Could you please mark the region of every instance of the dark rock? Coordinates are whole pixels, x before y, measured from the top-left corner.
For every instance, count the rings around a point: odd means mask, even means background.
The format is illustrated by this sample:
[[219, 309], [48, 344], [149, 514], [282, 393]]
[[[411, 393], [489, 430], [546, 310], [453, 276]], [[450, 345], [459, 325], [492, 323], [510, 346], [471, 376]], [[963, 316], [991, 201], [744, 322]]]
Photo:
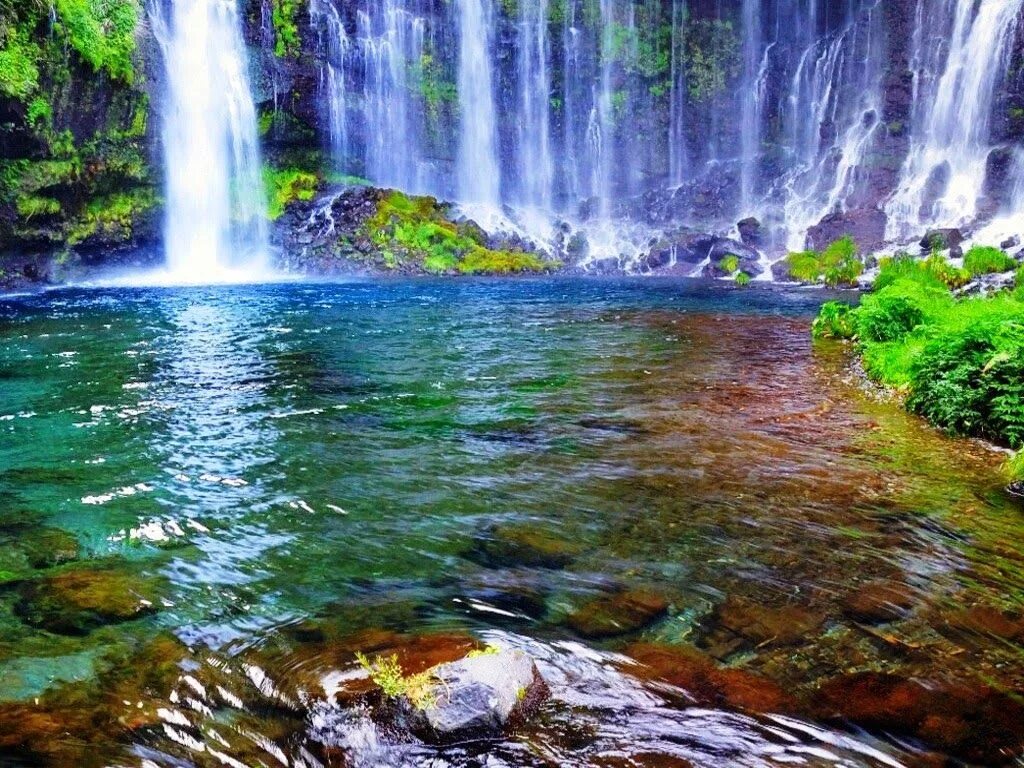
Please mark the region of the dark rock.
[[746, 245], [757, 248], [763, 245], [764, 235], [761, 222], [756, 217], [748, 217], [738, 222], [737, 227], [740, 236], [740, 240]]
[[565, 248], [565, 253], [572, 261], [577, 262], [585, 258], [589, 252], [589, 244], [585, 234], [581, 232], [575, 232], [570, 237]]
[[964, 240], [964, 236], [960, 230], [956, 228], [940, 228], [927, 231], [921, 240], [920, 245], [922, 252], [926, 254], [931, 253], [933, 249], [945, 250], [959, 247]]
[[403, 702], [404, 715], [416, 736], [433, 743], [448, 743], [499, 738], [512, 729], [520, 726], [533, 716], [551, 693], [532, 658], [519, 650], [503, 650], [496, 653], [486, 652], [434, 667], [430, 672], [438, 680], [428, 696], [429, 702], [420, 708], [407, 701]]
[[885, 244], [885, 234], [887, 217], [884, 212], [876, 208], [860, 208], [842, 212], [835, 212], [824, 217], [820, 222], [809, 229], [807, 234], [806, 247], [812, 250], [823, 250], [833, 242], [847, 235], [853, 238], [862, 253], [877, 250]]
[[914, 605], [914, 595], [906, 585], [888, 581], [876, 581], [861, 585], [846, 597], [843, 603], [844, 614], [857, 621], [870, 624], [890, 622], [904, 617]]
[[1004, 250], [1008, 250], [1019, 246], [1021, 241], [1019, 236], [1015, 235], [1003, 240], [1000, 244], [1000, 248]]
[[489, 567], [499, 568], [524, 566], [557, 569], [566, 567], [581, 551], [580, 546], [556, 532], [527, 524], [507, 524], [494, 527], [480, 539], [470, 553], [471, 558]]
[[759, 253], [754, 249], [737, 241], [714, 235], [687, 230], [681, 230], [654, 243], [648, 253], [641, 261], [643, 267], [650, 271], [665, 270], [674, 266], [681, 265], [689, 273], [705, 260], [709, 260], [709, 266], [716, 271], [718, 263], [728, 256], [735, 256], [741, 270], [753, 276], [757, 276], [762, 272]]
[[660, 595], [643, 590], [628, 590], [596, 599], [586, 604], [568, 617], [567, 624], [578, 634], [584, 637], [594, 639], [613, 637], [638, 631], [665, 615], [669, 606], [668, 601]]
[[793, 282], [790, 265], [785, 257], [774, 262], [771, 266], [772, 279], [777, 282]]
[[160, 584], [157, 580], [113, 568], [91, 568], [63, 572], [24, 585], [20, 601], [15, 605], [15, 613], [27, 624], [60, 634], [83, 635], [101, 626], [125, 622], [155, 612]]

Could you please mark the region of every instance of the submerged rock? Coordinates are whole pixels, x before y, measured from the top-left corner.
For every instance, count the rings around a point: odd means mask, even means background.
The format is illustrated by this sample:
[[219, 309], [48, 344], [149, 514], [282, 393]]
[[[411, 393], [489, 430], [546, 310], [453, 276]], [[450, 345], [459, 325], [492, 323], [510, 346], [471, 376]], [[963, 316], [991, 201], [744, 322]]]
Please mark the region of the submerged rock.
[[[709, 656], [690, 646], [670, 646], [651, 643], [637, 643], [626, 648], [624, 653], [643, 665], [643, 674], [683, 689], [698, 705], [723, 706], [765, 713], [792, 713], [798, 711], [798, 702], [773, 681], [742, 669], [721, 667]], [[638, 674], [638, 670], [630, 668], [632, 674]]]
[[821, 686], [816, 699], [819, 717], [847, 720], [865, 728], [916, 737], [925, 743], [969, 762], [990, 765], [1010, 764], [1024, 752], [1024, 706], [1006, 694], [980, 684], [924, 682], [896, 675], [877, 672], [861, 672], [832, 678]]
[[890, 622], [904, 617], [914, 605], [914, 596], [907, 586], [896, 582], [876, 581], [861, 585], [844, 599], [843, 608], [845, 614], [857, 621], [872, 624]]
[[598, 639], [627, 634], [641, 630], [666, 614], [669, 606], [668, 601], [660, 595], [644, 590], [629, 590], [598, 598], [586, 604], [568, 617], [567, 623], [576, 633], [586, 638]]
[[39, 528], [27, 533], [21, 537], [24, 542], [24, 550], [26, 558], [32, 567], [38, 569], [46, 568], [77, 560], [79, 556], [79, 544], [77, 538], [68, 532], [54, 528]]
[[23, 585], [20, 599], [15, 605], [15, 613], [27, 624], [59, 634], [83, 635], [101, 626], [125, 622], [155, 612], [160, 582], [151, 578], [140, 578], [137, 574], [108, 568], [91, 568], [63, 572]]
[[399, 723], [406, 722], [410, 730], [423, 740], [434, 743], [445, 743], [496, 738], [522, 724], [531, 717], [549, 696], [549, 689], [532, 658], [519, 650], [502, 650], [495, 652], [485, 652], [435, 667], [428, 671], [433, 681], [429, 689], [421, 694], [416, 702], [405, 696], [399, 699]]
[[497, 525], [479, 539], [470, 553], [472, 559], [486, 566], [496, 568], [526, 566], [559, 569], [568, 565], [582, 551], [578, 545], [558, 533], [528, 524]]
[[824, 616], [800, 605], [770, 606], [742, 597], [729, 596], [716, 610], [712, 620], [711, 632], [705, 643], [714, 657], [723, 658], [742, 648], [752, 646], [778, 646], [795, 644], [823, 624]]

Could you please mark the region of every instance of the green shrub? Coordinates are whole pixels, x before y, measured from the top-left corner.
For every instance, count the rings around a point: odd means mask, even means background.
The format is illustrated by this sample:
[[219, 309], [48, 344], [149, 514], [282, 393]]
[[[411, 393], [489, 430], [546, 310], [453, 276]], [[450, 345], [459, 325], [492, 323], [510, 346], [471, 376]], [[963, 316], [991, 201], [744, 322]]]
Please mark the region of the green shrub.
[[957, 268], [951, 264], [939, 253], [935, 252], [925, 260], [919, 260], [906, 253], [899, 253], [892, 257], [883, 258], [880, 262], [880, 271], [874, 283], [875, 290], [881, 290], [896, 281], [904, 278], [939, 289], [963, 287], [970, 279], [970, 275], [966, 270]]
[[975, 246], [968, 251], [964, 258], [964, 268], [972, 276], [1004, 272], [1017, 268], [1017, 263], [1000, 249], [988, 246]]
[[298, 27], [299, 0], [273, 0], [272, 7], [272, 22], [275, 35], [275, 55], [280, 58], [298, 56], [301, 45]]
[[745, 272], [741, 271], [736, 274], [735, 279], [736, 284], [741, 287], [745, 287], [749, 285], [752, 280], [751, 276]]
[[830, 287], [853, 284], [863, 271], [863, 264], [859, 259], [857, 246], [852, 237], [846, 236], [831, 243], [823, 252], [807, 251], [790, 253], [786, 260], [791, 276], [802, 282], [812, 283], [822, 281]]
[[818, 316], [812, 324], [812, 334], [814, 338], [851, 339], [855, 337], [854, 316], [854, 310], [848, 305], [840, 302], [830, 301], [822, 306]]
[[739, 269], [739, 260], [737, 256], [733, 254], [729, 254], [720, 259], [717, 265], [718, 269], [728, 275], [731, 275]]
[[928, 342], [912, 369], [911, 393], [906, 406], [943, 429], [958, 435], [974, 435], [1008, 443], [1012, 447], [1024, 446], [1024, 313], [1018, 321], [991, 321], [962, 329], [954, 333], [939, 335]]
[[900, 341], [923, 321], [924, 313], [909, 297], [882, 292], [865, 297], [856, 315], [855, 325], [858, 337], [867, 342], [881, 342]]
[[1008, 476], [1011, 482], [1024, 482], [1024, 450], [1021, 450], [1012, 457], [1007, 463], [1006, 468]]

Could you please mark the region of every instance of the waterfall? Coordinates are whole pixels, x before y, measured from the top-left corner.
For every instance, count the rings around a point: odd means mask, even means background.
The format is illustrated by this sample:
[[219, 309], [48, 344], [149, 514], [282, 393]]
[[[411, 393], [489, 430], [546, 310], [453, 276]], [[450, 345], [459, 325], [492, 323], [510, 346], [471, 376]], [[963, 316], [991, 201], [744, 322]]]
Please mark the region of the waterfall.
[[163, 134], [167, 197], [165, 235], [168, 268], [176, 279], [195, 283], [221, 279], [231, 270], [243, 270], [250, 276], [264, 267], [268, 250], [264, 197], [255, 107], [251, 96], [236, 6], [233, 0], [172, 0], [169, 21], [162, 7], [154, 4], [151, 15], [167, 70], [168, 103], [164, 113]]
[[420, 118], [409, 76], [411, 68], [422, 66], [424, 35], [424, 21], [400, 7], [398, 0], [378, 0], [357, 13], [358, 46], [363, 63], [363, 125], [366, 136], [365, 170], [368, 177], [376, 183], [415, 192], [424, 192], [420, 168]]
[[981, 0], [977, 4], [957, 0], [917, 0], [918, 33], [914, 38], [913, 60], [919, 68], [915, 73], [911, 148], [901, 170], [899, 187], [885, 207], [889, 218], [888, 237], [901, 240], [919, 235], [923, 226], [959, 226], [970, 222], [977, 214], [985, 180], [993, 103], [998, 79], [1007, 73], [1009, 44], [1013, 38], [1024, 0]]
[[672, 29], [670, 64], [670, 91], [668, 148], [669, 152], [669, 184], [676, 187], [684, 183], [689, 171], [689, 157], [686, 145], [686, 129], [688, 121], [686, 109], [688, 93], [688, 87], [684, 64], [686, 53], [685, 48], [684, 23], [687, 17], [687, 9], [686, 0], [673, 0], [671, 23]]
[[463, 202], [495, 207], [499, 206], [501, 185], [497, 148], [496, 115], [492, 77], [491, 44], [493, 26], [491, 0], [457, 0], [459, 39], [458, 89], [460, 112], [460, 129], [458, 159], [458, 185], [459, 197]]
[[518, 171], [520, 178], [519, 200], [521, 204], [546, 211], [551, 211], [554, 168], [550, 138], [550, 103], [551, 85], [547, 31], [548, 0], [520, 0], [519, 91]]
[[743, 0], [742, 13], [742, 22], [744, 33], [743, 58], [743, 79], [740, 121], [741, 141], [740, 200], [740, 212], [745, 215], [752, 212], [754, 189], [760, 152], [761, 130], [761, 101], [763, 97], [763, 90], [760, 86], [765, 66], [763, 62], [768, 52], [762, 53], [761, 0]]
[[348, 68], [351, 46], [342, 20], [336, 8], [330, 0], [312, 0], [310, 4], [311, 23], [320, 33], [320, 45], [327, 55], [320, 69], [319, 90], [326, 104], [330, 140], [334, 154], [343, 167], [349, 152], [348, 105], [347, 91], [349, 87]]

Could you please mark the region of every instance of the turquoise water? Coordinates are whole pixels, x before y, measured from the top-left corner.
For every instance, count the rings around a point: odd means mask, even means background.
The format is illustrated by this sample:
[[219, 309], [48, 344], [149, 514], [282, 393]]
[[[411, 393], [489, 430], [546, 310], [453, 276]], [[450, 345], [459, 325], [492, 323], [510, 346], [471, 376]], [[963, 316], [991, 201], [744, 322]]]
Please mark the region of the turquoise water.
[[[168, 735], [165, 715], [131, 723], [122, 713], [80, 729], [96, 736], [82, 757], [80, 735], [4, 740], [4, 730], [34, 733], [25, 704], [38, 696], [57, 721], [86, 706], [127, 707], [112, 694], [153, 660], [153, 639], [181, 673], [259, 666], [283, 690], [353, 668], [351, 653], [458, 635], [530, 648], [560, 682], [546, 721], [489, 751], [493, 764], [674, 765], [669, 758], [716, 766], [727, 743], [732, 764], [770, 765], [797, 754], [749, 707], [719, 700], [707, 711], [627, 666], [638, 641], [698, 649], [718, 667], [752, 673], [812, 702], [819, 686], [842, 673], [880, 670], [930, 682], [1021, 690], [1020, 647], [983, 620], [997, 614], [1012, 626], [1024, 600], [1020, 510], [1001, 489], [999, 454], [980, 444], [946, 439], [862, 386], [839, 347], [812, 348], [807, 330], [823, 294], [671, 281], [518, 281], [411, 281], [160, 289], [70, 289], [0, 300], [0, 676], [0, 758], [32, 764], [105, 764], [113, 754], [131, 764], [214, 765], [209, 732], [196, 722], [192, 741]], [[424, 764], [441, 756], [420, 747], [390, 745], [344, 706], [305, 701], [282, 714], [246, 701], [246, 729], [214, 704], [208, 680], [206, 706], [188, 715], [226, 726], [242, 741], [218, 750], [245, 765], [272, 764], [275, 743], [290, 764]], [[786, 731], [816, 764], [910, 761], [924, 748], [965, 755], [961, 742], [926, 743], [921, 731], [894, 740], [819, 722], [820, 707], [807, 703], [792, 714], [822, 731]], [[49, 578], [102, 570], [101, 586], [142, 605], [137, 615], [68, 620], [62, 593], [43, 601]], [[632, 590], [658, 595], [665, 608], [622, 631], [588, 631], [578, 618], [581, 607]], [[899, 611], [879, 622], [851, 604], [865, 584], [898, 592]], [[180, 705], [161, 681], [145, 683], [145, 713]], [[452, 764], [487, 765], [477, 750], [443, 757]], [[374, 645], [381, 631], [402, 636]], [[639, 713], [627, 726], [616, 713]]]

